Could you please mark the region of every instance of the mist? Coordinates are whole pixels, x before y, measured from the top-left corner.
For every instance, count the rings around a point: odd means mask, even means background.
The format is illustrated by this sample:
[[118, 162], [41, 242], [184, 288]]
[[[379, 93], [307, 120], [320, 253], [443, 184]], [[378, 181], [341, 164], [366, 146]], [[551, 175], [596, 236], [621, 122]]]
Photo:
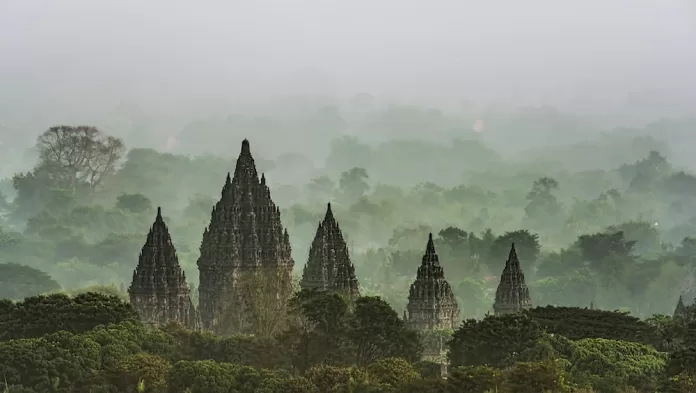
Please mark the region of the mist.
[[223, 113], [286, 96], [347, 97], [363, 91], [392, 99], [458, 109], [466, 100], [481, 108], [490, 105], [547, 105], [578, 111], [620, 110], [627, 100], [650, 93], [654, 101], [669, 101], [671, 112], [684, 112], [694, 107], [696, 87], [696, 53], [690, 49], [696, 41], [696, 8], [688, 1], [631, 1], [625, 0], [570, 2], [539, 1], [515, 2], [432, 1], [428, 2], [306, 1], [207, 2], [161, 1], [138, 2], [133, 0], [113, 2], [35, 0], [31, 1], [5, 0], [0, 7], [0, 100], [3, 116], [30, 116], [45, 112], [52, 118], [78, 113], [105, 111], [124, 101], [136, 103], [147, 110], [199, 114]]

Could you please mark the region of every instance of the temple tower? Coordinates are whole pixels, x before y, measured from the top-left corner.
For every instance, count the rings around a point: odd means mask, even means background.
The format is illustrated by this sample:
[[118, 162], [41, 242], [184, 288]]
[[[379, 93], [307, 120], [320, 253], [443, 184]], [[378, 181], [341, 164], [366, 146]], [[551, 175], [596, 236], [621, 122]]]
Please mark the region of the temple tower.
[[308, 260], [303, 270], [303, 275], [300, 284], [303, 289], [316, 289], [322, 291], [332, 291], [343, 294], [350, 298], [355, 298], [360, 296], [354, 265], [351, 262], [347, 246], [338, 223], [335, 219], [329, 202], [324, 219], [319, 224], [309, 252]]
[[687, 308], [683, 300], [683, 296], [680, 295], [678, 302], [674, 311], [673, 316], [674, 319], [679, 318], [683, 318], [687, 313]]
[[422, 261], [417, 271], [416, 280], [411, 284], [408, 299], [407, 311], [404, 316], [406, 325], [415, 330], [448, 329], [456, 329], [460, 322], [460, 310], [452, 290], [449, 284], [444, 277], [444, 271], [439, 262], [439, 258], [435, 250], [432, 234], [430, 234]]
[[191, 301], [185, 275], [180, 266], [175, 248], [172, 243], [170, 235], [161, 215], [161, 210], [158, 206], [156, 218], [147, 236], [147, 240], [140, 253], [137, 267], [134, 271], [131, 285], [128, 290], [131, 305], [137, 311], [144, 323], [154, 327], [166, 325], [171, 322], [176, 322], [190, 329], [196, 329], [200, 327], [196, 311]]
[[272, 277], [275, 282], [270, 284], [277, 298], [283, 300], [289, 297], [292, 291], [291, 276], [294, 264], [288, 233], [281, 224], [279, 209], [272, 200], [264, 175], [259, 179], [248, 141], [244, 139], [233, 176], [228, 175], [219, 200], [212, 210], [210, 223], [204, 232], [197, 264], [200, 272], [199, 305], [203, 329], [217, 333], [224, 333], [241, 330], [241, 326], [249, 319], [245, 317], [249, 311], [250, 292], [246, 283], [261, 276]]
[[531, 308], [532, 306], [528, 287], [525, 282], [524, 275], [521, 269], [514, 243], [513, 243], [501, 277], [499, 285], [496, 292], [495, 302], [493, 306], [495, 315], [500, 315], [514, 313]]

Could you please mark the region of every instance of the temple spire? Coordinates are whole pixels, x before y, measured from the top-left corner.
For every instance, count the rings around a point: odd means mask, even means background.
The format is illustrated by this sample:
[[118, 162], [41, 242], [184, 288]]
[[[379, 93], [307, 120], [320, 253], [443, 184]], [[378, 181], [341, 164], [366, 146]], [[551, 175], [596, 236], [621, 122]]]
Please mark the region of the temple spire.
[[[291, 275], [294, 265], [288, 233], [281, 223], [279, 207], [272, 200], [270, 190], [265, 184], [267, 180], [264, 174], [258, 175], [248, 139], [243, 139], [241, 149], [232, 174], [228, 173], [221, 197], [213, 209], [208, 227], [204, 230], [200, 248], [200, 256], [197, 262], [200, 274], [199, 295], [202, 322], [205, 330], [220, 334], [240, 332], [248, 329], [247, 307], [246, 302], [249, 295], [244, 292], [242, 282], [253, 273], [271, 271], [277, 272], [281, 281], [277, 286], [277, 299], [287, 299], [291, 293]], [[239, 321], [234, 323], [223, 323], [223, 317], [230, 321]]]
[[408, 313], [407, 325], [414, 330], [445, 329], [454, 329], [458, 326], [460, 313], [458, 304], [451, 288], [444, 276], [444, 271], [439, 262], [439, 258], [435, 250], [432, 233], [430, 233], [426, 248], [416, 275], [416, 280], [410, 285], [407, 309]]
[[307, 262], [303, 271], [302, 279], [300, 284], [302, 288], [341, 292], [351, 297], [359, 296], [358, 280], [355, 275], [355, 269], [351, 261], [346, 243], [338, 223], [333, 214], [330, 203], [328, 203], [326, 213], [323, 220], [318, 225], [314, 240], [311, 245]]
[[496, 292], [495, 302], [493, 307], [495, 315], [514, 313], [531, 308], [531, 301], [529, 293], [516, 251], [514, 243], [512, 243], [509, 255], [502, 273], [500, 282]]
[[158, 207], [155, 220], [147, 236], [146, 241], [140, 253], [138, 263], [133, 273], [132, 282], [128, 290], [131, 305], [137, 311], [144, 323], [155, 326], [161, 326], [171, 322], [176, 322], [191, 329], [199, 328], [198, 316], [189, 296], [189, 290], [184, 273], [180, 266], [176, 252], [166, 225], [162, 217], [161, 207]]
[[678, 301], [678, 302], [673, 314], [673, 318], [678, 318], [682, 317], [686, 314], [687, 308], [683, 300], [683, 296], [680, 295]]

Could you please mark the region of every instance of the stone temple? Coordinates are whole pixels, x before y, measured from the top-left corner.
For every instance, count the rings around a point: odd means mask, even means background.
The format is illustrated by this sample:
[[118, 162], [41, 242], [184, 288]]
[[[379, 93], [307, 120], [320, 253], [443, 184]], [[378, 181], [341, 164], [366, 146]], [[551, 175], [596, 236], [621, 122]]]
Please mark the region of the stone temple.
[[318, 226], [315, 236], [310, 248], [308, 260], [304, 268], [300, 286], [304, 289], [314, 289], [322, 291], [330, 291], [342, 294], [349, 298], [355, 298], [360, 296], [357, 279], [355, 275], [355, 269], [350, 259], [348, 249], [341, 230], [333, 214], [329, 202], [324, 219]]
[[680, 296], [678, 300], [677, 304], [673, 313], [673, 317], [674, 319], [686, 317], [688, 313], [687, 308], [683, 300], [683, 296]]
[[417, 278], [411, 285], [409, 293], [407, 309], [404, 319], [408, 327], [414, 330], [450, 329], [456, 329], [460, 322], [460, 310], [450, 285], [444, 277], [444, 271], [439, 262], [439, 258], [435, 250], [432, 234], [430, 234], [425, 253], [422, 258], [422, 262], [417, 271]]
[[175, 248], [173, 244], [167, 227], [162, 217], [160, 208], [158, 208], [156, 218], [147, 236], [147, 240], [140, 253], [137, 267], [134, 271], [131, 285], [128, 290], [131, 305], [138, 313], [143, 322], [153, 327], [162, 326], [172, 322], [178, 323], [190, 329], [199, 329], [199, 323], [198, 316], [190, 298], [185, 275], [180, 266]]
[[248, 141], [244, 139], [233, 176], [228, 175], [219, 200], [212, 210], [210, 223], [204, 232], [197, 263], [200, 275], [199, 292], [199, 310], [203, 329], [219, 334], [240, 331], [240, 326], [247, 320], [249, 292], [244, 280], [264, 274], [272, 274], [280, 279], [273, 287], [279, 300], [292, 296], [291, 276], [294, 265], [288, 233], [281, 224], [279, 209], [272, 200], [264, 175], [259, 179]]
[[499, 315], [515, 313], [531, 308], [532, 306], [529, 290], [525, 282], [524, 275], [521, 269], [514, 243], [513, 243], [501, 277], [499, 285], [496, 292], [495, 301], [493, 306], [495, 315]]

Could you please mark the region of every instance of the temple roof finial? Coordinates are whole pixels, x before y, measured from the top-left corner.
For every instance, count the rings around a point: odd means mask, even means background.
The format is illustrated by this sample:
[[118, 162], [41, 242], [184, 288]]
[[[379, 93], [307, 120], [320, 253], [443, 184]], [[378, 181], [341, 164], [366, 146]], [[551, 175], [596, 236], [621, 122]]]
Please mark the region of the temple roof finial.
[[161, 208], [159, 205], [157, 208], [157, 214], [155, 222], [159, 222], [157, 223], [163, 222], [162, 214], [161, 212]]
[[246, 139], [245, 139], [242, 141], [241, 154], [250, 154], [250, 145], [248, 140]]
[[332, 210], [330, 201], [327, 205], [327, 210], [325, 216], [325, 221], [331, 220], [335, 219], [334, 218]]
[[429, 238], [426, 249], [426, 254], [427, 254], [431, 255], [436, 253], [434, 244], [433, 237], [432, 233], [429, 233]]

